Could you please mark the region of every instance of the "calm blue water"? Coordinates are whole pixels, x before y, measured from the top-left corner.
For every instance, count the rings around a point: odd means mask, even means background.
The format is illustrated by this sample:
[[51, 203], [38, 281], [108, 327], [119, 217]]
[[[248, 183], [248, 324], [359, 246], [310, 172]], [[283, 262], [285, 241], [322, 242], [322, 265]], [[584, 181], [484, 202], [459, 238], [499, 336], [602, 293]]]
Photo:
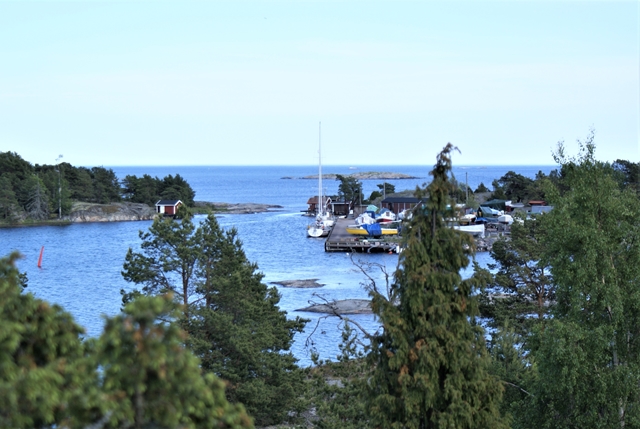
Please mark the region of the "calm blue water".
[[[244, 202], [278, 204], [284, 208], [270, 213], [219, 216], [219, 222], [224, 227], [236, 226], [249, 259], [257, 263], [267, 282], [316, 278], [325, 287], [314, 289], [278, 288], [282, 296], [280, 306], [291, 315], [298, 315], [311, 319], [305, 333], [297, 336], [293, 350], [302, 365], [310, 364], [307, 343], [310, 332], [320, 323], [316, 332], [309, 340], [324, 359], [336, 357], [340, 335], [337, 322], [334, 318], [324, 319], [319, 314], [295, 312], [312, 301], [321, 301], [313, 294], [319, 294], [328, 299], [368, 298], [362, 284], [366, 277], [358, 271], [346, 253], [324, 253], [323, 241], [305, 237], [309, 218], [301, 216], [309, 197], [317, 194], [317, 181], [304, 179], [281, 179], [286, 176], [299, 177], [317, 174], [317, 166], [276, 167], [112, 167], [118, 176], [150, 174], [161, 178], [169, 174], [179, 174], [188, 181], [196, 192], [196, 200], [233, 203]], [[103, 324], [103, 315], [117, 315], [121, 305], [120, 290], [133, 288], [120, 275], [128, 247], [139, 248], [138, 232], [149, 227], [150, 221], [133, 222], [78, 224], [60, 227], [37, 227], [0, 229], [0, 255], [5, 255], [16, 249], [25, 256], [19, 263], [20, 271], [26, 271], [29, 279], [28, 291], [43, 299], [59, 304], [74, 315], [90, 336], [100, 335]], [[511, 170], [533, 179], [539, 170], [547, 174], [555, 167], [547, 166], [493, 166], [489, 167], [458, 167], [453, 170], [457, 179], [474, 189], [482, 182], [490, 188], [491, 182]], [[349, 174], [358, 171], [385, 171], [409, 174], [421, 179], [387, 181], [395, 185], [397, 191], [411, 189], [428, 181], [430, 167], [406, 166], [360, 166], [357, 171], [345, 166], [336, 167], [323, 166], [323, 173]], [[397, 256], [384, 254], [356, 254], [356, 260], [383, 265], [392, 274], [397, 264]], [[373, 332], [378, 327], [372, 315], [353, 316], [361, 324]], [[326, 194], [337, 194], [338, 181], [323, 180]], [[364, 194], [369, 195], [380, 181], [363, 181]], [[384, 286], [384, 277], [378, 269], [371, 274], [378, 284]], [[41, 246], [45, 246], [42, 270], [36, 267]], [[478, 254], [477, 258], [484, 266], [489, 260], [488, 254]]]

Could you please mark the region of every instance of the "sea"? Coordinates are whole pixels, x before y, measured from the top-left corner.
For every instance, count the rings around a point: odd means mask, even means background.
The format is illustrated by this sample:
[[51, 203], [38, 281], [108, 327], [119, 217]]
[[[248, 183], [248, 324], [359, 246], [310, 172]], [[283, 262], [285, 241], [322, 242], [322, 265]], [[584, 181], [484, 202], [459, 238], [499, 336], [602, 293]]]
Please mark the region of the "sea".
[[[334, 360], [339, 353], [342, 328], [342, 322], [333, 316], [300, 311], [311, 304], [335, 300], [368, 298], [368, 288], [373, 285], [384, 290], [397, 268], [398, 255], [382, 253], [328, 253], [324, 251], [324, 239], [307, 238], [305, 230], [312, 219], [302, 215], [311, 196], [317, 195], [318, 180], [303, 177], [318, 175], [318, 166], [104, 166], [112, 169], [121, 180], [128, 175], [141, 176], [145, 174], [158, 178], [180, 174], [196, 192], [195, 201], [274, 204], [282, 207], [263, 213], [218, 215], [218, 221], [223, 228], [237, 228], [245, 252], [250, 260], [257, 264], [266, 284], [277, 288], [281, 296], [280, 307], [291, 317], [298, 316], [309, 319], [305, 331], [296, 335], [292, 349], [301, 366], [311, 366], [311, 351], [317, 352], [320, 358]], [[129, 291], [136, 286], [123, 280], [121, 272], [128, 248], [139, 250], [141, 241], [138, 235], [149, 228], [151, 221], [132, 221], [128, 222], [87, 223], [58, 226], [0, 228], [0, 257], [18, 250], [22, 255], [17, 267], [29, 277], [27, 291], [40, 298], [59, 305], [72, 314], [89, 337], [100, 336], [106, 318], [118, 314], [121, 308], [121, 290]], [[457, 166], [452, 169], [456, 180], [475, 190], [481, 182], [491, 189], [492, 181], [511, 171], [533, 179], [539, 171], [548, 175], [556, 166]], [[385, 180], [395, 186], [395, 191], [412, 190], [429, 182], [431, 166], [322, 166], [323, 174], [348, 174], [368, 171], [402, 173], [417, 178], [411, 179]], [[316, 288], [286, 288], [275, 284], [280, 281], [316, 279], [323, 286]], [[352, 319], [370, 333], [380, 328], [374, 315], [352, 315]], [[339, 181], [323, 179], [323, 194], [337, 195]], [[382, 180], [363, 180], [363, 194], [367, 196], [377, 189]], [[475, 256], [482, 267], [493, 261], [486, 251]], [[37, 264], [42, 247], [44, 248], [41, 269]], [[461, 275], [467, 276], [472, 273], [467, 267]]]

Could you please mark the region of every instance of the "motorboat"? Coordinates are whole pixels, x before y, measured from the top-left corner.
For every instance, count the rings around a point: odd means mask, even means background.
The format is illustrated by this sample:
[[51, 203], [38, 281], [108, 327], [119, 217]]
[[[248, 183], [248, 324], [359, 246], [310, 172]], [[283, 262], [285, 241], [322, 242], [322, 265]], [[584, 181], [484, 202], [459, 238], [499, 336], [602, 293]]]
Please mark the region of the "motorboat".
[[384, 223], [396, 221], [396, 216], [391, 210], [387, 209], [385, 209], [375, 217], [376, 222], [380, 223]]
[[375, 224], [377, 220], [373, 217], [367, 212], [361, 214], [355, 219], [356, 225], [361, 226], [359, 225], [370, 224]]

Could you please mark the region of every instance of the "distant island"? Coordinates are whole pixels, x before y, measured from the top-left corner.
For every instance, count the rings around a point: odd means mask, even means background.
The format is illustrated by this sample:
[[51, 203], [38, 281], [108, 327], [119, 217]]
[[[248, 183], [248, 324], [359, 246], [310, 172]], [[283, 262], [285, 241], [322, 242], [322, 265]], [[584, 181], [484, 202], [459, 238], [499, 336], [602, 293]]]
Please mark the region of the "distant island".
[[[418, 179], [421, 177], [412, 176], [400, 173], [386, 172], [356, 172], [358, 173], [346, 174], [341, 176], [354, 178], [360, 180], [388, 180], [411, 179]], [[318, 179], [318, 174], [301, 177], [285, 176], [280, 179]], [[329, 174], [323, 174], [322, 179], [337, 180], [337, 174], [331, 173]]]

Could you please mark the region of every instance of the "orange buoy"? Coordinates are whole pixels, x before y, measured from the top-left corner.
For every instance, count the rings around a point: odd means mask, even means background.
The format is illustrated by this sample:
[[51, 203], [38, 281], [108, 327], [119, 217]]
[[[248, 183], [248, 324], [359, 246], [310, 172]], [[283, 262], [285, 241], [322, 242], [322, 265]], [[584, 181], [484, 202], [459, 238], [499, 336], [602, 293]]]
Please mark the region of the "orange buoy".
[[42, 260], [43, 256], [44, 246], [42, 246], [39, 257], [38, 264], [38, 268], [41, 268], [42, 264]]

